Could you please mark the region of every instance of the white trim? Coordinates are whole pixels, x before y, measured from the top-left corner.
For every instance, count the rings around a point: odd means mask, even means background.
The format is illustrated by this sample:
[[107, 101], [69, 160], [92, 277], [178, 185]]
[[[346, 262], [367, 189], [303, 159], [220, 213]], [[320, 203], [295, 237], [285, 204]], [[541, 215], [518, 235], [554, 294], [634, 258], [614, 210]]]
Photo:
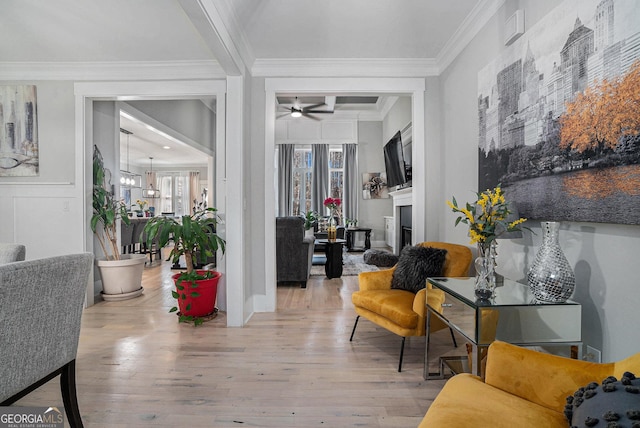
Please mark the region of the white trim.
[[438, 74], [442, 73], [461, 53], [466, 46], [471, 42], [487, 23], [491, 19], [492, 19], [499, 9], [504, 4], [506, 0], [481, 0], [467, 16], [450, 39], [445, 44], [436, 57], [436, 61], [438, 70]]
[[244, 204], [245, 195], [244, 190], [244, 141], [243, 114], [244, 78], [240, 76], [227, 76], [226, 153], [225, 159], [226, 171], [226, 229], [228, 233], [226, 234], [227, 248], [234, 250], [226, 252], [227, 266], [227, 281], [232, 287], [227, 288], [227, 304], [229, 309], [227, 313], [227, 326], [243, 326], [245, 322], [244, 312], [251, 312], [251, 308], [245, 309], [246, 284], [245, 265], [245, 251]]
[[0, 80], [67, 80], [80, 81], [103, 80], [150, 80], [217, 79], [227, 77], [216, 60], [194, 60], [192, 61], [116, 61], [94, 62], [0, 62]]
[[[275, 109], [277, 92], [316, 93], [326, 92], [334, 95], [353, 94], [412, 95], [412, 121], [414, 125], [413, 146], [413, 158], [418, 165], [424, 157], [424, 135], [425, 78], [269, 78], [265, 79], [265, 195], [275, 195], [275, 175], [273, 166], [275, 146]], [[274, 312], [276, 307], [275, 234], [275, 198], [266, 196], [264, 214], [265, 248], [265, 299], [254, 298], [256, 312]], [[422, 238], [425, 234], [424, 211], [418, 213], [414, 208], [412, 229], [416, 231], [416, 239]], [[426, 183], [414, 180], [414, 195], [422, 195], [426, 193]], [[425, 207], [426, 201], [418, 200], [414, 196], [413, 207]], [[418, 179], [424, 178], [425, 172], [418, 173]]]
[[300, 77], [334, 76], [339, 77], [388, 77], [392, 76], [401, 77], [421, 77], [438, 75], [439, 69], [435, 60], [428, 58], [406, 58], [394, 59], [374, 58], [364, 59], [352, 58], [348, 59], [336, 58], [331, 59], [317, 58], [292, 59], [281, 58], [279, 59], [256, 59], [251, 69], [252, 76], [259, 77], [293, 76]]

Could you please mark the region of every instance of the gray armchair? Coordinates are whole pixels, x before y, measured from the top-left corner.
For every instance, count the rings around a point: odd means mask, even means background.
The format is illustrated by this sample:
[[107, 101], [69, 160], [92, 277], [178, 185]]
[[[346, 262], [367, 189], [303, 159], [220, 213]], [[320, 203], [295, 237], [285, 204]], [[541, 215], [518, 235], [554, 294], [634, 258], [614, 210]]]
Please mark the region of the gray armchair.
[[93, 254], [83, 253], [0, 265], [0, 363], [0, 406], [8, 406], [60, 374], [61, 394], [68, 422], [72, 428], [83, 427], [77, 401], [75, 374], [75, 361], [77, 352], [85, 292], [93, 262]]
[[297, 282], [301, 283], [302, 288], [306, 288], [307, 281], [310, 275], [314, 248], [314, 237], [305, 237], [304, 228], [304, 220], [300, 217], [278, 217], [276, 220], [276, 246], [277, 282]]
[[9, 243], [0, 243], [0, 265], [13, 262], [25, 260], [26, 250], [24, 245]]

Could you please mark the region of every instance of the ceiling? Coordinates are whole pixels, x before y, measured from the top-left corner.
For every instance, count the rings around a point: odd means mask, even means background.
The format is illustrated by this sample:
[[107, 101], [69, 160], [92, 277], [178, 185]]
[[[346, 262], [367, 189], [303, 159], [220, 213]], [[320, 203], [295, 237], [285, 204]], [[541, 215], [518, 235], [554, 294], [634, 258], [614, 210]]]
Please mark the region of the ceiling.
[[[452, 41], [464, 34], [479, 11], [504, 0], [250, 0], [211, 0], [207, 2], [195, 0], [47, 0], [3, 0], [0, 16], [0, 67], [17, 63], [62, 67], [71, 65], [92, 66], [102, 69], [116, 66], [218, 63], [225, 70], [225, 57], [240, 58], [249, 70], [268, 61], [303, 65], [314, 60], [438, 60]], [[139, 125], [125, 120], [122, 124], [135, 132], [130, 138], [129, 164], [144, 163], [150, 155], [154, 157], [154, 164], [187, 164], [194, 154], [173, 141], [174, 150], [156, 149], [167, 144], [163, 138]], [[321, 106], [338, 112], [379, 111], [385, 100], [381, 98], [375, 103], [336, 99], [335, 107]], [[280, 94], [282, 105], [290, 107], [297, 94]], [[318, 104], [312, 100], [300, 99], [302, 105]], [[335, 94], [315, 94], [321, 98]]]
[[[126, 114], [121, 111], [120, 122], [120, 128], [130, 132], [132, 134], [120, 133], [120, 149], [121, 168], [127, 170], [126, 165], [142, 167], [148, 170], [153, 162], [153, 167], [207, 167], [207, 156], [201, 152], [182, 142]], [[154, 157], [151, 162], [150, 157]]]

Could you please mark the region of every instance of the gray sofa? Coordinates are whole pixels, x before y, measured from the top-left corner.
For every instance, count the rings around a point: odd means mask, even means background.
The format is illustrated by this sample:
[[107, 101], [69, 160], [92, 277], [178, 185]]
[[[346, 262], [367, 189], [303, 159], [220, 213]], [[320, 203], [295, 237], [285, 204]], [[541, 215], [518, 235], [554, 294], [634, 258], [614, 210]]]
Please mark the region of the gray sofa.
[[7, 243], [0, 243], [0, 265], [13, 262], [25, 260], [26, 253], [26, 249], [24, 245], [19, 244]]
[[0, 363], [0, 406], [8, 406], [55, 377], [59, 375], [62, 399], [69, 424], [72, 428], [83, 427], [78, 405], [75, 382], [75, 365], [85, 293], [93, 261], [93, 254], [83, 253], [26, 261], [22, 261], [0, 265]]
[[280, 217], [276, 218], [276, 248], [277, 282], [292, 282], [301, 283], [302, 288], [306, 288], [307, 281], [310, 275], [311, 268], [314, 249], [314, 237], [305, 237], [304, 228], [304, 219], [300, 217], [291, 216], [293, 217]]

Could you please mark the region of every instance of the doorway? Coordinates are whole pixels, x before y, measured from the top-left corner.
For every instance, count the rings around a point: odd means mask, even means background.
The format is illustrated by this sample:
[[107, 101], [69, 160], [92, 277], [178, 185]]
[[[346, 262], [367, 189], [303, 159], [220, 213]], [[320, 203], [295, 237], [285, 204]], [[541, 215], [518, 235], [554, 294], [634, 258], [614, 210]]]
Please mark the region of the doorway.
[[[83, 171], [83, 178], [78, 184], [78, 190], [84, 203], [83, 239], [85, 252], [93, 248], [93, 236], [89, 227], [91, 215], [90, 187], [92, 182], [93, 112], [93, 100], [110, 100], [114, 101], [127, 100], [196, 99], [202, 97], [216, 97], [216, 130], [215, 165], [212, 157], [209, 161], [209, 169], [215, 171], [215, 192], [216, 198], [213, 202], [218, 209], [226, 224], [219, 228], [219, 234], [226, 239], [227, 235], [226, 230], [234, 228], [237, 217], [228, 211], [226, 195], [228, 191], [241, 193], [243, 189], [233, 189], [234, 184], [226, 185], [226, 128], [226, 116], [227, 82], [223, 80], [204, 80], [196, 82], [167, 81], [161, 82], [81, 82], [74, 85], [76, 101], [76, 166], [78, 171]], [[235, 287], [230, 290], [226, 290], [226, 281], [221, 281], [220, 286], [221, 290], [218, 301], [226, 307], [228, 325], [242, 325], [243, 309], [241, 305], [227, 304], [229, 300], [243, 300], [243, 287]], [[227, 281], [233, 281], [235, 269], [227, 269], [230, 259], [240, 258], [233, 248], [227, 247], [226, 255], [219, 264], [217, 269], [224, 273]], [[89, 284], [87, 304], [93, 305], [93, 284]], [[210, 184], [213, 189], [213, 177], [210, 177]]]
[[[272, 166], [275, 150], [276, 97], [278, 93], [312, 94], [327, 93], [334, 95], [358, 95], [377, 94], [410, 96], [412, 100], [412, 114], [413, 132], [412, 159], [419, 164], [425, 165], [425, 78], [266, 78], [265, 83], [265, 182], [264, 195], [274, 195], [275, 176]], [[265, 198], [264, 205], [264, 244], [266, 289], [263, 307], [256, 308], [256, 311], [272, 312], [276, 310], [277, 290], [275, 259], [275, 234], [274, 221], [276, 210], [274, 198]], [[415, 240], [425, 240], [425, 218], [426, 190], [425, 169], [416, 169], [413, 178], [413, 212], [414, 226], [412, 232]]]

